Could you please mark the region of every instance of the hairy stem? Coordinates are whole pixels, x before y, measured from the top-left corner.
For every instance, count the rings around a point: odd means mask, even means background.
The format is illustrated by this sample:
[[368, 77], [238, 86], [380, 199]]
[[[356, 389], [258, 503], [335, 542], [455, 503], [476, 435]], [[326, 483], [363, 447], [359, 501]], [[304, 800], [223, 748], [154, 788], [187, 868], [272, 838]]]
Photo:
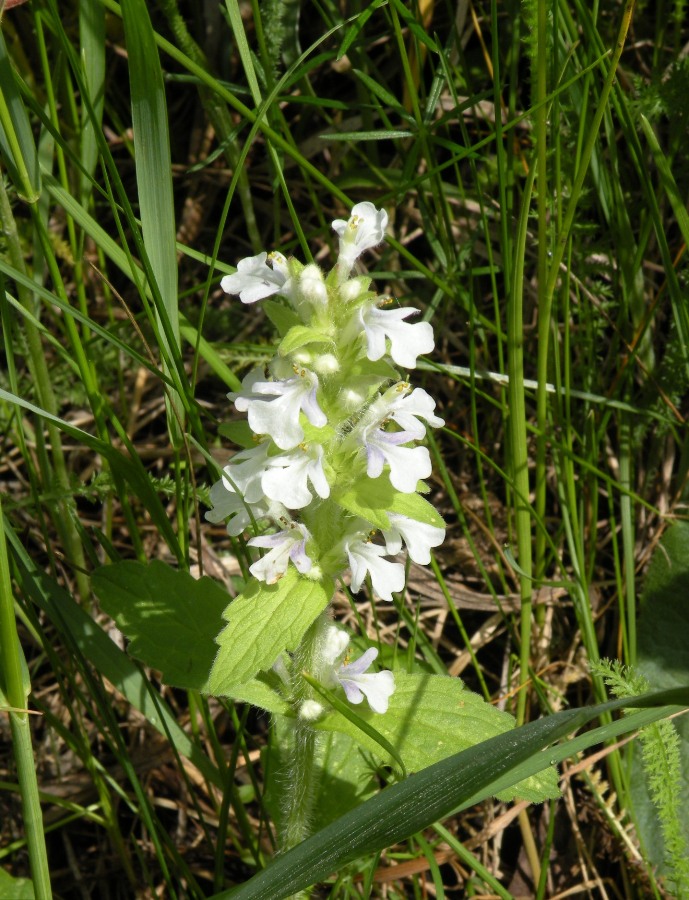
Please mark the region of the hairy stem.
[[285, 771], [285, 788], [283, 830], [280, 841], [281, 850], [286, 851], [300, 843], [309, 835], [312, 815], [319, 775], [318, 762], [320, 735], [309, 720], [299, 715], [305, 702], [316, 699], [313, 690], [299, 674], [304, 670], [318, 680], [321, 675], [323, 637], [330, 623], [330, 613], [326, 610], [308, 630], [294, 657], [295, 682], [293, 703], [296, 714], [293, 737], [293, 749]]

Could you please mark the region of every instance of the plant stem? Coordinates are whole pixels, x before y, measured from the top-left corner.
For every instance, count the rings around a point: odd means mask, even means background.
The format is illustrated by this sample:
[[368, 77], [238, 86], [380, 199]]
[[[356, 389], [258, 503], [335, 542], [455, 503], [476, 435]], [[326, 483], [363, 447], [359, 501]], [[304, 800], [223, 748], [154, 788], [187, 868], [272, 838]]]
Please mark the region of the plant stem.
[[528, 217], [536, 166], [531, 166], [525, 187], [515, 246], [513, 275], [509, 290], [507, 331], [509, 386], [509, 412], [508, 427], [514, 497], [515, 525], [518, 553], [521, 606], [520, 690], [517, 699], [517, 725], [525, 722], [527, 697], [526, 688], [529, 679], [532, 603], [532, 578], [531, 510], [529, 500], [529, 483], [523, 360], [523, 285], [524, 257]]
[[320, 681], [322, 661], [321, 651], [325, 630], [330, 626], [330, 615], [327, 610], [310, 627], [294, 656], [294, 670], [296, 674], [294, 692], [294, 705], [296, 716], [294, 722], [292, 754], [285, 771], [285, 788], [283, 830], [280, 841], [281, 850], [286, 851], [302, 842], [310, 833], [311, 818], [319, 775], [318, 768], [319, 734], [310, 722], [300, 717], [299, 713], [305, 701], [315, 699], [314, 691], [299, 674], [304, 670]]
[[[539, 523], [545, 522], [547, 490], [546, 471], [547, 437], [547, 402], [546, 385], [548, 374], [548, 354], [553, 294], [546, 291], [548, 276], [548, 246], [547, 223], [548, 199], [547, 135], [548, 131], [546, 98], [547, 92], [547, 6], [544, 0], [539, 0], [537, 7], [537, 48], [535, 80], [536, 88], [534, 99], [537, 105], [535, 120], [537, 162], [538, 260], [538, 328], [536, 466], [535, 473], [535, 502], [536, 518]], [[546, 533], [543, 527], [538, 527], [535, 536], [535, 552], [534, 571], [537, 590], [545, 574]], [[535, 610], [538, 622], [542, 625], [545, 609], [541, 606]]]
[[35, 765], [32, 747], [28, 712], [24, 711], [27, 696], [22, 679], [22, 657], [14, 613], [14, 601], [10, 581], [1, 498], [0, 493], [0, 639], [1, 679], [9, 706], [10, 723], [14, 753], [22, 801], [22, 808], [35, 900], [49, 900], [52, 896]]

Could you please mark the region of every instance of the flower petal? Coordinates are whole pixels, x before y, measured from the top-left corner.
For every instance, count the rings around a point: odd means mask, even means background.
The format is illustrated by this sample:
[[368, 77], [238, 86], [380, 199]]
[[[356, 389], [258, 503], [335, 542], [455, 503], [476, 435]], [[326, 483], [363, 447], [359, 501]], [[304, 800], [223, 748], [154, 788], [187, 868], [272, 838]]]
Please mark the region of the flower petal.
[[[226, 293], [238, 294], [243, 303], [253, 303], [274, 294], [289, 295], [289, 274], [286, 266], [276, 264], [271, 253], [272, 268], [266, 262], [268, 255], [265, 251], [260, 254], [240, 260], [237, 265], [237, 270], [234, 274], [224, 276], [221, 281], [221, 287]], [[279, 254], [274, 255], [279, 258]]]
[[243, 391], [235, 396], [234, 403], [238, 410], [247, 412], [250, 427], [256, 434], [268, 434], [280, 449], [289, 450], [297, 446], [304, 439], [304, 432], [299, 421], [300, 412], [302, 408], [310, 422], [320, 428], [327, 423], [327, 418], [318, 404], [317, 398], [318, 378], [315, 374], [301, 367], [295, 377], [280, 381], [254, 381], [251, 385], [249, 396]]
[[383, 240], [388, 221], [388, 213], [384, 210], [379, 210], [368, 200], [355, 205], [348, 220], [338, 219], [333, 221], [332, 226], [340, 239], [338, 262], [338, 267], [341, 281], [347, 278], [355, 262], [364, 251], [377, 245]]
[[259, 559], [250, 566], [249, 571], [259, 580], [271, 585], [280, 579], [285, 573], [291, 558], [299, 572], [305, 573], [310, 570], [312, 563], [305, 551], [306, 540], [310, 537], [307, 528], [299, 523], [294, 526], [271, 535], [263, 535], [252, 538], [247, 542], [249, 546], [254, 546], [270, 550], [270, 552]]
[[428, 449], [424, 447], [406, 447], [398, 446], [414, 439], [414, 435], [407, 432], [388, 432], [377, 429], [365, 429], [361, 439], [366, 449], [368, 458], [367, 474], [372, 478], [378, 477], [383, 469], [380, 462], [381, 455], [390, 466], [390, 481], [395, 488], [404, 493], [413, 493], [416, 489], [418, 481], [426, 478], [433, 472]]
[[431, 560], [430, 549], [439, 545], [444, 541], [445, 529], [415, 520], [409, 517], [388, 511], [391, 528], [383, 532], [387, 550], [390, 555], [394, 555], [401, 551], [402, 539], [406, 545], [409, 555], [414, 562], [423, 565], [429, 564]]
[[386, 548], [358, 539], [345, 543], [345, 550], [349, 560], [352, 573], [351, 588], [354, 593], [358, 592], [367, 573], [370, 574], [374, 591], [381, 599], [392, 602], [392, 593], [403, 591], [405, 583], [405, 571], [403, 565], [381, 558], [386, 555]]
[[367, 356], [372, 362], [382, 357], [385, 351], [381, 346], [385, 347], [385, 338], [390, 338], [390, 355], [396, 364], [406, 369], [415, 369], [418, 356], [429, 353], [434, 349], [433, 327], [428, 322], [408, 323], [403, 320], [419, 311], [411, 308], [384, 310], [378, 308], [374, 302], [361, 308], [359, 312], [367, 341]]

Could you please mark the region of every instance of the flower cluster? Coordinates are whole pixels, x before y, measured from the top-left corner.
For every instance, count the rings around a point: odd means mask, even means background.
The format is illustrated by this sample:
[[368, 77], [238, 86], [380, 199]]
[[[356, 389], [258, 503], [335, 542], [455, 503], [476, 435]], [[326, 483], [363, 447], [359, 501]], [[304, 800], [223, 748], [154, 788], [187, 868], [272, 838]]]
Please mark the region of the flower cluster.
[[[340, 243], [337, 263], [326, 276], [320, 268], [272, 251], [239, 261], [236, 273], [222, 278], [221, 287], [247, 305], [265, 300], [266, 310], [282, 334], [276, 355], [266, 368], [253, 369], [244, 379], [240, 391], [229, 395], [237, 411], [245, 413], [255, 441], [234, 456], [211, 491], [212, 509], [206, 515], [211, 522], [226, 521], [230, 536], [252, 531], [248, 544], [265, 552], [249, 568], [254, 577], [271, 585], [292, 565], [307, 578], [336, 577], [351, 569], [351, 590], [357, 593], [368, 574], [375, 593], [386, 601], [405, 587], [405, 564], [386, 558], [398, 555], [404, 543], [411, 559], [422, 564], [430, 562], [430, 550], [444, 540], [443, 521], [416, 492], [432, 471], [428, 449], [420, 444], [428, 426], [442, 426], [430, 394], [401, 377], [395, 366], [406, 372], [416, 366], [418, 356], [434, 350], [433, 332], [430, 323], [408, 321], [417, 311], [411, 308], [390, 308], [393, 301], [372, 291], [370, 277], [352, 273], [360, 254], [382, 242], [389, 217], [367, 201], [354, 206], [350, 218], [332, 222]], [[344, 675], [339, 679], [350, 699], [361, 698]], [[372, 662], [366, 654], [353, 667]]]

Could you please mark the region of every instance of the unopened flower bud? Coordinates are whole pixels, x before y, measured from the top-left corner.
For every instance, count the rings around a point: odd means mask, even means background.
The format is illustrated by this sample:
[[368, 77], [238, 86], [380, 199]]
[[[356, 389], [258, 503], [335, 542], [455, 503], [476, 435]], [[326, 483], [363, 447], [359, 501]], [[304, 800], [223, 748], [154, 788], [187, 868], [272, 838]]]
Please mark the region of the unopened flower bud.
[[319, 356], [314, 359], [311, 364], [311, 368], [319, 375], [331, 375], [336, 373], [340, 368], [340, 364], [336, 356], [330, 353], [326, 353]]
[[299, 710], [299, 717], [303, 720], [309, 722], [314, 721], [321, 716], [324, 711], [324, 707], [318, 702], [314, 700], [305, 700], [302, 704]]
[[299, 367], [305, 366], [316, 369], [316, 366], [312, 355], [308, 350], [302, 349], [292, 354], [290, 358], [293, 364]]
[[314, 306], [327, 304], [328, 296], [322, 273], [319, 267], [314, 264], [310, 264], [305, 267], [301, 274], [299, 284], [302, 294], [306, 300], [310, 302]]
[[345, 303], [350, 303], [357, 299], [365, 290], [360, 279], [356, 278], [346, 281], [340, 288], [340, 296]]

